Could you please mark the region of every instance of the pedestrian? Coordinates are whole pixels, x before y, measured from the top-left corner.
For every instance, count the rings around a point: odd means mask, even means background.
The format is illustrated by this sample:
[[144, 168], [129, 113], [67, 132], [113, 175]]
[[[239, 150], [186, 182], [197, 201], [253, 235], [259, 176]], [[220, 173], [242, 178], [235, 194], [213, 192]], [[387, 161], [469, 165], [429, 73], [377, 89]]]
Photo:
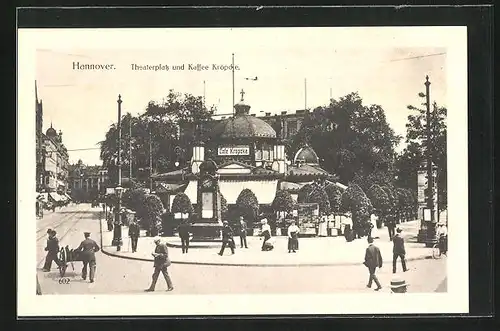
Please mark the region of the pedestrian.
[[392, 214], [388, 215], [387, 223], [386, 224], [388, 229], [389, 237], [390, 241], [392, 241], [395, 234], [395, 221], [392, 215], [390, 215]]
[[344, 226], [344, 236], [347, 242], [351, 242], [353, 239], [353, 232], [352, 228], [353, 224], [351, 216], [348, 214], [343, 217], [342, 222]]
[[129, 230], [128, 234], [130, 238], [132, 247], [132, 251], [133, 253], [137, 251], [138, 238], [140, 237], [140, 228], [138, 224], [134, 218], [130, 224], [129, 225]]
[[107, 225], [108, 231], [112, 231], [113, 229], [113, 215], [110, 211], [110, 213], [108, 213], [107, 218]]
[[235, 252], [235, 245], [233, 237], [233, 230], [229, 225], [227, 221], [223, 221], [222, 236], [222, 246], [220, 252], [218, 253], [221, 257], [222, 256], [224, 252], [226, 246], [229, 245], [230, 248], [233, 255]]
[[181, 240], [182, 249], [182, 253], [188, 253], [190, 236], [191, 228], [191, 226], [187, 219], [183, 219], [181, 223], [178, 227], [178, 233]]
[[292, 253], [291, 252], [295, 253], [298, 248], [298, 237], [299, 229], [296, 224], [293, 220], [291, 224], [288, 228], [288, 253]]
[[154, 241], [156, 245], [155, 251], [151, 254], [154, 258], [154, 271], [152, 277], [152, 282], [149, 288], [144, 291], [149, 292], [154, 291], [160, 273], [161, 271], [166, 281], [168, 287], [167, 291], [172, 291], [174, 288], [170, 277], [168, 273], [168, 268], [171, 264], [168, 254], [168, 250], [165, 244], [161, 243], [160, 238], [156, 237]]
[[247, 224], [243, 216], [240, 216], [240, 230], [239, 228], [240, 244], [241, 248], [246, 247], [244, 248], [248, 248], [247, 243]]
[[90, 267], [89, 277], [90, 283], [93, 283], [96, 269], [96, 263], [95, 252], [99, 252], [100, 248], [94, 240], [90, 238], [90, 232], [84, 232], [85, 239], [81, 242], [79, 246], [75, 251], [81, 253], [80, 255], [83, 263], [82, 274], [82, 279], [86, 281], [87, 273], [87, 267]]
[[370, 236], [375, 239], [377, 239], [379, 238], [378, 227], [377, 228], [378, 217], [376, 213], [375, 212], [371, 214], [370, 219], [371, 226], [369, 227], [371, 228], [369, 236]]
[[270, 238], [271, 240], [271, 229], [266, 219], [265, 218], [261, 220], [262, 228], [261, 233], [260, 235], [264, 237], [263, 243], [261, 249], [263, 251], [267, 250], [265, 248], [266, 243]]
[[402, 229], [400, 228], [399, 228], [395, 231], [397, 232], [392, 241], [393, 241], [393, 273], [396, 273], [396, 266], [397, 258], [399, 257], [401, 261], [403, 272], [407, 272], [407, 268], [405, 258], [405, 251], [404, 240], [401, 236]]
[[378, 247], [373, 244], [373, 238], [369, 237], [367, 238], [369, 245], [366, 249], [364, 265], [368, 268], [369, 272], [369, 280], [367, 285], [368, 289], [372, 287], [372, 281], [374, 281], [377, 286], [376, 291], [380, 290], [382, 288], [378, 279], [375, 273], [377, 267], [381, 268], [383, 263], [381, 253]]
[[48, 236], [47, 243], [45, 250], [47, 253], [44, 266], [42, 270], [45, 272], [49, 272], [51, 268], [53, 260], [59, 268], [63, 267], [63, 262], [59, 259], [58, 255], [57, 255], [60, 249], [59, 246], [59, 241], [56, 235], [56, 231], [48, 228], [47, 232]]
[[437, 228], [436, 233], [438, 240], [439, 246], [442, 253], [446, 255], [447, 253], [447, 239], [448, 231], [446, 226], [444, 222], [439, 222], [438, 225], [438, 230]]

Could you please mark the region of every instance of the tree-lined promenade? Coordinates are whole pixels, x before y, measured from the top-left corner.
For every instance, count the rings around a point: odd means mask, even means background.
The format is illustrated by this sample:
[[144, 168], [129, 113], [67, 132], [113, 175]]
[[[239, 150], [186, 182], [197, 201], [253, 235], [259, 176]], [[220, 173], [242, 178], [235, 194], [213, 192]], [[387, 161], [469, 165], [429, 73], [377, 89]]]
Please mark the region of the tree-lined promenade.
[[[390, 222], [396, 223], [417, 218], [417, 172], [426, 156], [426, 142], [427, 136], [425, 110], [412, 106], [407, 107], [415, 112], [408, 117], [405, 149], [399, 155], [395, 149], [402, 141], [403, 137], [397, 135], [387, 122], [384, 109], [379, 105], [364, 105], [358, 93], [351, 93], [337, 100], [332, 99], [328, 105], [318, 106], [306, 114], [299, 132], [284, 142], [288, 159], [292, 158], [299, 148], [307, 144], [317, 153], [321, 167], [330, 173], [338, 175], [340, 183], [347, 185], [345, 191], [334, 185], [319, 181], [301, 187], [296, 203], [287, 191], [278, 191], [270, 208], [275, 216], [277, 212], [292, 213], [297, 203], [318, 203], [320, 215], [342, 215], [349, 213], [352, 217], [353, 225], [362, 235], [369, 232], [370, 224], [370, 215], [375, 213], [379, 216], [378, 227]], [[164, 213], [165, 207], [160, 199], [154, 195], [145, 193], [143, 188], [149, 187], [149, 171], [156, 173], [168, 172], [185, 166], [191, 158], [191, 145], [196, 138], [208, 139], [206, 132], [214, 119], [215, 107], [207, 109], [202, 98], [188, 94], [182, 95], [171, 90], [162, 102], [150, 101], [143, 114], [135, 117], [128, 113], [122, 118], [122, 169], [133, 169], [129, 189], [123, 199], [125, 206], [135, 211], [142, 225], [153, 235], [166, 231], [174, 212], [191, 215], [193, 202], [183, 193], [175, 197], [171, 210]], [[439, 209], [444, 210], [447, 206], [446, 195], [446, 109], [434, 103], [430, 124], [431, 156], [438, 169], [438, 189]], [[112, 125], [101, 144], [101, 159], [109, 171], [111, 187], [116, 184], [117, 126]], [[253, 223], [262, 213], [255, 191], [243, 190], [236, 203], [236, 212]], [[223, 219], [230, 217], [227, 204], [223, 198]], [[117, 197], [107, 196], [108, 204], [114, 205]], [[277, 131], [282, 129], [277, 122], [273, 127]], [[186, 128], [190, 128], [194, 131], [179, 133]], [[212, 151], [207, 150], [207, 159]]]

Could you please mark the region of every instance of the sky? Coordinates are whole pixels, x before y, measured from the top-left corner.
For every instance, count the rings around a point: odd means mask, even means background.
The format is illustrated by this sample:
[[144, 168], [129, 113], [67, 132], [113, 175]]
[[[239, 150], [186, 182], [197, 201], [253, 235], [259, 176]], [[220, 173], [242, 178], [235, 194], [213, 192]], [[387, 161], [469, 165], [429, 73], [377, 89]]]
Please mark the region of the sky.
[[[240, 70], [235, 70], [235, 102], [239, 101], [241, 88], [245, 90], [245, 101], [251, 105], [250, 113], [261, 115], [265, 112], [278, 113], [328, 104], [330, 96], [337, 99], [351, 92], [358, 92], [365, 105], [378, 104], [385, 108], [388, 123], [398, 135], [404, 136], [407, 117], [410, 113], [406, 106], [410, 104], [419, 105], [421, 101], [417, 94], [425, 91], [425, 76], [429, 75], [431, 83], [431, 100], [446, 107], [446, 47], [390, 47], [371, 42], [345, 45], [335, 42], [335, 33], [290, 33], [283, 29], [270, 29], [264, 33], [261, 29], [196, 29], [180, 36], [172, 34], [153, 43], [148, 49], [127, 47], [119, 48], [39, 48], [36, 53], [36, 75], [38, 99], [43, 101], [44, 113], [44, 131], [52, 124], [55, 129], [63, 131], [63, 141], [69, 151], [71, 164], [81, 159], [85, 164], [101, 164], [97, 142], [102, 140], [111, 124], [117, 121], [117, 98], [120, 93], [122, 100], [122, 113], [142, 114], [150, 100], [161, 101], [170, 90], [202, 96], [205, 92], [207, 106], [216, 105], [219, 113], [230, 113], [232, 101], [232, 70], [213, 70], [212, 65], [231, 65], [233, 52], [236, 64]], [[115, 69], [105, 71], [73, 70], [75, 62], [81, 64], [113, 64]], [[131, 65], [168, 65], [171, 70], [147, 71], [132, 70]], [[188, 64], [208, 65], [210, 70], [198, 71], [187, 70]], [[174, 71], [171, 66], [184, 64], [184, 70]], [[257, 75], [258, 81], [244, 80]], [[403, 148], [403, 144], [398, 147], [398, 152]]]

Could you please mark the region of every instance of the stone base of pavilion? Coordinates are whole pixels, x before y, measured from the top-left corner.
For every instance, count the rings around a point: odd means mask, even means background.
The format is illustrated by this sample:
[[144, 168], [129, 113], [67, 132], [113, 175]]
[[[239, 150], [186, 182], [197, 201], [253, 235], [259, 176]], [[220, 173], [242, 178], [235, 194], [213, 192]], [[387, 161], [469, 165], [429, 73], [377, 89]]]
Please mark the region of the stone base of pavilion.
[[[176, 237], [162, 237], [161, 239], [169, 248], [169, 256], [173, 264], [223, 265], [230, 266], [270, 266], [311, 266], [362, 265], [367, 244], [366, 237], [347, 243], [343, 236], [335, 237], [299, 238], [299, 250], [295, 253], [288, 253], [287, 242], [287, 237], [273, 237], [274, 243], [274, 251], [261, 251], [262, 241], [261, 237], [247, 236], [248, 249], [240, 248], [240, 238], [235, 235], [234, 240], [236, 245], [235, 254], [231, 254], [231, 249], [227, 246], [222, 257], [218, 255], [222, 244], [218, 242], [192, 242], [187, 254], [182, 254], [180, 238]], [[154, 261], [151, 254], [155, 248], [152, 237], [146, 237], [144, 232], [139, 239], [137, 252], [132, 253], [129, 238], [125, 236], [128, 232], [128, 227], [123, 227], [123, 245], [119, 251], [112, 245], [113, 231], [107, 231], [106, 223], [102, 220], [101, 224], [102, 238], [102, 250], [105, 254], [120, 258], [144, 261]], [[418, 233], [417, 221], [400, 224], [406, 243], [407, 261], [431, 258], [431, 249], [415, 241]], [[375, 244], [380, 248], [386, 268], [391, 267], [393, 243], [389, 240], [386, 228], [379, 229], [380, 238], [375, 240]], [[402, 267], [398, 260], [398, 270]]]

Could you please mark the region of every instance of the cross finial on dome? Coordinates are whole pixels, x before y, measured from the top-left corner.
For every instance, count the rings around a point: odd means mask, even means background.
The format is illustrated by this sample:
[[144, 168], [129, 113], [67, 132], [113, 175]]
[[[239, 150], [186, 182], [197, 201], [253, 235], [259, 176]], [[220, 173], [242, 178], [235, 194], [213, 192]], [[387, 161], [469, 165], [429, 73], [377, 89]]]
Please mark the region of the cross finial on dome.
[[244, 95], [245, 93], [243, 89], [242, 89], [240, 93], [241, 95], [241, 101], [244, 101]]

